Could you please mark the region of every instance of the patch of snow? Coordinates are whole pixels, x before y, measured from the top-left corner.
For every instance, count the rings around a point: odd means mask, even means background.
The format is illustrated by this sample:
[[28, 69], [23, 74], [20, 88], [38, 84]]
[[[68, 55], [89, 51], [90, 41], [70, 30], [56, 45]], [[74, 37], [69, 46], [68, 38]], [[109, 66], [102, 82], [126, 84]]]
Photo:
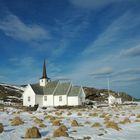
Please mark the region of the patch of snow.
[[[136, 122], [134, 121], [140, 119], [140, 118], [137, 118], [137, 115], [140, 114], [140, 104], [138, 105], [132, 105], [130, 106], [124, 105], [116, 107], [107, 107], [92, 109], [85, 108], [81, 109], [69, 109], [71, 110], [63, 109], [57, 109], [50, 107], [46, 109], [39, 108], [35, 111], [31, 113], [20, 110], [10, 107], [4, 107], [4, 111], [0, 111], [0, 122], [2, 122], [4, 126], [4, 132], [0, 134], [0, 140], [23, 140], [22, 138], [25, 134], [27, 128], [34, 126], [38, 127], [40, 132], [41, 132], [42, 138], [38, 139], [39, 140], [43, 140], [48, 137], [52, 140], [63, 140], [82, 139], [85, 137], [90, 137], [90, 140], [139, 140], [140, 136], [139, 129], [140, 131], [140, 122]], [[49, 119], [48, 120], [47, 116], [53, 116], [57, 119], [61, 120], [61, 124], [62, 123], [67, 126], [68, 130], [69, 137], [65, 137], [55, 138], [53, 136], [53, 132], [59, 127], [57, 126], [53, 126]], [[116, 129], [106, 128], [106, 127], [104, 118], [100, 117], [105, 113], [109, 115], [111, 121], [112, 120], [115, 121], [119, 126], [121, 129], [120, 131], [114, 130]], [[21, 117], [24, 122], [24, 124], [17, 126], [11, 126], [10, 121], [13, 117], [17, 116]], [[37, 123], [34, 122], [34, 117], [41, 119], [46, 126], [47, 127], [43, 128], [39, 127]], [[126, 116], [130, 119], [131, 123], [123, 124], [118, 123], [123, 120]], [[78, 122], [79, 126], [77, 127], [72, 127], [71, 125], [71, 121], [75, 119]], [[98, 122], [102, 125], [99, 127], [91, 127], [95, 122]], [[61, 112], [62, 114], [63, 115], [58, 116], [56, 112]], [[94, 113], [98, 114], [96, 116], [88, 115]], [[71, 112], [70, 116], [68, 113]], [[33, 140], [35, 139], [31, 139], [29, 140]], [[80, 115], [77, 114], [79, 113]]]

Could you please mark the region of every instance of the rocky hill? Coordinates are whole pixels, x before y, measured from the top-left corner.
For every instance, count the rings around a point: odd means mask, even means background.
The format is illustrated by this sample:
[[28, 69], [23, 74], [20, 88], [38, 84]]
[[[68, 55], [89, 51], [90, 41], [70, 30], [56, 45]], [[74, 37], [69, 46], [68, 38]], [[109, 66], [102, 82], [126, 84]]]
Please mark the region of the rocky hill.
[[[106, 89], [98, 89], [90, 87], [84, 87], [84, 90], [86, 94], [86, 99], [89, 99], [90, 100], [103, 102], [107, 100], [108, 96], [108, 90]], [[131, 101], [136, 99], [124, 92], [120, 92], [118, 93], [114, 91], [110, 90], [109, 93], [116, 97], [121, 98], [122, 98], [122, 101]]]
[[0, 84], [0, 103], [22, 103], [22, 94], [24, 90], [24, 88], [12, 85], [2, 84]]
[[[3, 103], [21, 103], [22, 105], [22, 94], [25, 88], [25, 86], [17, 86], [5, 84], [0, 84], [0, 104]], [[84, 90], [86, 94], [86, 99], [92, 100], [95, 101], [103, 102], [107, 101], [108, 96], [108, 92], [107, 89], [98, 89], [90, 87], [84, 87]], [[135, 99], [126, 93], [123, 92], [117, 93], [115, 91], [111, 91], [110, 89], [110, 93], [114, 96], [117, 97], [121, 97], [123, 101], [130, 101], [135, 100]]]

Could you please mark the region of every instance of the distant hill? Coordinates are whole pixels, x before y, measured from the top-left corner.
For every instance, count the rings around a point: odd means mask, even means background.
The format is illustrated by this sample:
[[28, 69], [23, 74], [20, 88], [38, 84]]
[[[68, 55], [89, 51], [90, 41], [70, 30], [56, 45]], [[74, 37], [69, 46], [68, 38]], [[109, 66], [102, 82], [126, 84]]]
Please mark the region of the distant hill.
[[[98, 89], [90, 87], [83, 87], [86, 94], [86, 99], [90, 99], [91, 100], [103, 102], [107, 100], [108, 96], [108, 90], [106, 89]], [[121, 98], [122, 98], [122, 101], [129, 101], [136, 100], [136, 99], [124, 92], [120, 92], [118, 93], [114, 91], [110, 90], [109, 92], [111, 92], [109, 93], [116, 97]]]
[[[23, 93], [26, 86], [25, 85], [23, 86], [19, 86], [4, 84], [0, 84], [0, 101], [6, 102], [17, 103], [21, 103], [22, 105], [22, 93]], [[83, 87], [86, 94], [86, 99], [90, 99], [90, 100], [102, 102], [107, 101], [108, 96], [108, 92], [107, 89], [98, 89], [90, 87]], [[121, 97], [123, 101], [129, 101], [136, 100], [136, 99], [124, 92], [117, 93], [114, 91], [110, 90], [110, 92], [113, 96], [117, 97]]]
[[22, 94], [24, 90], [24, 88], [22, 87], [12, 85], [4, 84], [0, 84], [0, 100], [4, 102], [18, 103], [22, 103]]

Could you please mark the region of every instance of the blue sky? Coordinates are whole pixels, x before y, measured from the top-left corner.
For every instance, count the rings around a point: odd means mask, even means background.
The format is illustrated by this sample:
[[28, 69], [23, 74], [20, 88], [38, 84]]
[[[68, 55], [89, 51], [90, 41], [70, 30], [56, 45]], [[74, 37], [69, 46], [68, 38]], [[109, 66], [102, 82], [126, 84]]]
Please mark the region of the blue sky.
[[107, 79], [109, 76], [110, 82], [110, 89], [118, 91], [124, 91], [135, 97], [140, 98], [140, 18], [140, 0], [62, 0], [0, 0], [0, 82], [19, 84], [24, 84], [38, 82], [38, 81], [42, 74], [42, 67], [44, 58], [46, 59], [48, 76], [53, 79], [70, 79], [75, 84], [99, 88], [107, 88]]

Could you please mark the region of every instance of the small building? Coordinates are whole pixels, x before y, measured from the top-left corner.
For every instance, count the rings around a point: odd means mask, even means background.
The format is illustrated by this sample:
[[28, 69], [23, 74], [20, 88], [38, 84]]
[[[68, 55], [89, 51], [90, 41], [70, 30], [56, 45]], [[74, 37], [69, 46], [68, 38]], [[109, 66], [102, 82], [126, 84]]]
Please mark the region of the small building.
[[46, 65], [44, 60], [43, 70], [43, 74], [41, 79], [40, 79], [39, 83], [35, 84], [28, 84], [23, 94], [23, 106], [33, 106], [38, 104], [38, 105], [42, 107], [53, 106], [62, 106], [66, 105], [71, 106], [81, 105], [84, 103], [85, 99], [85, 94], [83, 88], [80, 86], [75, 86], [70, 82], [63, 82], [59, 80], [51, 81], [47, 76], [46, 69]]
[[109, 95], [108, 99], [108, 103], [109, 105], [118, 104], [122, 104], [122, 102], [121, 98], [117, 98], [112, 95]]

